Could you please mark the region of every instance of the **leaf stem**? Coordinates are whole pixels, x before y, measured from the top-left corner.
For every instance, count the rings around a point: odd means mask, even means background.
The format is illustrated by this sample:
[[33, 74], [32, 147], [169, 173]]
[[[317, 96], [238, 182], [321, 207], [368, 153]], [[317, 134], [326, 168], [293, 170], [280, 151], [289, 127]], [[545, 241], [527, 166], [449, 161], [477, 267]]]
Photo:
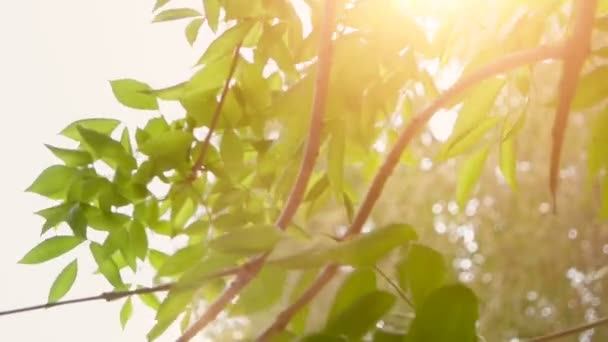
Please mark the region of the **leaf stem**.
[[602, 325], [608, 324], [608, 317], [604, 317], [593, 322], [588, 323], [577, 326], [561, 331], [527, 339], [524, 339], [524, 341], [531, 342], [537, 342], [554, 340], [588, 330]]

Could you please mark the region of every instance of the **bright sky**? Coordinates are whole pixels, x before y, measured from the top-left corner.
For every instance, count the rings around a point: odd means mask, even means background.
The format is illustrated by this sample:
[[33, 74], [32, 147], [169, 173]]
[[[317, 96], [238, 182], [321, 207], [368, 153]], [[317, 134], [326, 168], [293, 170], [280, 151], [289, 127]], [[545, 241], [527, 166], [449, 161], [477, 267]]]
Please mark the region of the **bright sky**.
[[[5, 3], [0, 14], [0, 103], [3, 113], [3, 132], [0, 136], [0, 154], [3, 158], [0, 181], [2, 208], [2, 238], [0, 242], [0, 269], [2, 273], [0, 284], [0, 310], [42, 303], [46, 301], [49, 287], [59, 271], [77, 255], [88, 252], [86, 247], [67, 256], [38, 266], [20, 265], [15, 263], [38, 242], [42, 220], [32, 213], [48, 206], [49, 202], [37, 196], [22, 192], [45, 167], [57, 162], [42, 144], [60, 145], [65, 142], [56, 135], [64, 126], [77, 119], [96, 116], [112, 116], [131, 123], [144, 122], [152, 113], [130, 110], [115, 102], [107, 80], [122, 78], [136, 78], [156, 86], [170, 85], [187, 77], [200, 49], [190, 49], [183, 35], [184, 22], [150, 24], [153, 0], [124, 1], [120, 0], [91, 1], [73, 0], [12, 0]], [[85, 341], [98, 342], [142, 341], [153, 322], [153, 313], [136, 300], [134, 314], [125, 331], [121, 330], [118, 315], [122, 303], [96, 302], [56, 308], [50, 310], [0, 317], [0, 341]], [[93, 275], [93, 263], [84, 264], [79, 261], [79, 273], [75, 285], [66, 298], [97, 294], [110, 289], [102, 277]], [[174, 341], [175, 334], [171, 339], [166, 336], [158, 341]]]

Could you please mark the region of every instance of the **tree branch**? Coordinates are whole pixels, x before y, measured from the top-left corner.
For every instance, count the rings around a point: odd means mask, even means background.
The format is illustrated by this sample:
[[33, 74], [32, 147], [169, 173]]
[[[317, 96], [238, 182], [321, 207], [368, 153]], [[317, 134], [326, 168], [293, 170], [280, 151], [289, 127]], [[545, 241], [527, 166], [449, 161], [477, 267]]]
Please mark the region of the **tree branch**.
[[125, 291], [119, 291], [105, 292], [95, 296], [83, 297], [74, 299], [43, 304], [26, 307], [4, 311], [0, 311], [0, 316], [9, 315], [25, 312], [43, 309], [47, 309], [58, 306], [80, 303], [100, 300], [104, 300], [108, 302], [131, 296], [151, 293], [168, 291], [174, 284], [164, 284], [157, 286]]
[[199, 154], [192, 168], [192, 179], [196, 178], [199, 170], [201, 169], [211, 138], [219, 120], [219, 117], [223, 108], [224, 103], [230, 87], [230, 85], [236, 69], [240, 55], [241, 41], [235, 48], [233, 53], [232, 60], [226, 80], [218, 103], [213, 114], [209, 125], [207, 134], [204, 140]]
[[[95, 296], [91, 296], [68, 300], [42, 304], [3, 311], [0, 311], [0, 316], [9, 315], [25, 312], [51, 308], [53, 307], [100, 300], [112, 301], [131, 296], [152, 293], [169, 291], [174, 287], [179, 291], [190, 289], [200, 286], [200, 282], [196, 284], [181, 285], [178, 283], [169, 283], [151, 287], [146, 287], [133, 290], [105, 292]], [[200, 281], [205, 281], [237, 274], [242, 270], [243, 266], [238, 266], [214, 272], [200, 279]]]
[[[336, 0], [326, 0], [322, 22], [321, 33], [319, 44], [318, 64], [310, 123], [304, 155], [298, 175], [289, 195], [287, 202], [275, 224], [279, 229], [283, 230], [287, 228], [302, 201], [317, 158], [321, 142], [322, 130], [328, 91], [332, 54], [332, 37], [335, 25], [336, 9]], [[185, 332], [177, 341], [182, 342], [187, 342], [212, 321], [261, 270], [267, 258], [268, 252], [258, 257], [253, 259], [238, 273], [236, 278], [214, 303], [209, 306], [204, 314], [191, 326]]]
[[608, 324], [608, 316], [589, 323], [584, 324], [561, 331], [533, 338], [523, 339], [528, 342], [537, 342], [554, 340], [560, 338], [567, 336], [572, 335], [603, 325]]
[[573, 25], [572, 30], [572, 34], [565, 40], [564, 49], [562, 75], [559, 86], [558, 97], [558, 102], [556, 110], [552, 133], [553, 142], [552, 142], [550, 166], [550, 189], [552, 197], [553, 207], [553, 213], [557, 212], [556, 196], [559, 179], [559, 169], [561, 157], [561, 153], [569, 114], [572, 101], [575, 95], [580, 74], [585, 61], [590, 52], [591, 39], [593, 28], [595, 21], [595, 13], [597, 5], [597, 0], [577, 0], [573, 9], [572, 21]]
[[[552, 58], [561, 58], [563, 47], [541, 46], [536, 48], [516, 52], [500, 58], [478, 69], [462, 79], [443, 93], [429, 106], [411, 120], [409, 124], [401, 134], [374, 178], [370, 187], [348, 231], [342, 238], [343, 239], [359, 234], [370, 213], [381, 194], [385, 184], [398, 162], [401, 155], [410, 142], [421, 130], [435, 113], [470, 87], [485, 79], [510, 70], [523, 65]], [[274, 322], [257, 340], [265, 341], [278, 332], [284, 329], [293, 316], [315, 296], [333, 277], [338, 269], [338, 265], [333, 264], [326, 267], [314, 283], [290, 306], [279, 315]]]

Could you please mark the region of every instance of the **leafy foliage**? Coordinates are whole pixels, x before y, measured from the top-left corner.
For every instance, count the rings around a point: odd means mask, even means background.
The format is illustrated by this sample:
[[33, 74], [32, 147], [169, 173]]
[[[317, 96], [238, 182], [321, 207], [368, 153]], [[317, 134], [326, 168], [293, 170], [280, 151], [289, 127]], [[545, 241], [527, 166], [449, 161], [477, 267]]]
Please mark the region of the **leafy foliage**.
[[[46, 236], [66, 223], [70, 234], [47, 237], [22, 258], [21, 263], [34, 264], [53, 259], [86, 242], [100, 273], [115, 290], [135, 290], [129, 279], [144, 265], [156, 271], [155, 283], [174, 283], [167, 295], [138, 294], [140, 300], [156, 312], [156, 322], [146, 337], [153, 341], [181, 316], [182, 331], [189, 326], [195, 301], [213, 302], [229, 283], [216, 275], [238, 266], [247, 275], [248, 258], [268, 257], [268, 264], [252, 274], [251, 281], [226, 311], [228, 316], [273, 321], [275, 310], [305, 292], [303, 287], [327, 264], [339, 265], [343, 279], [329, 303], [327, 320], [315, 323], [304, 310], [282, 333], [305, 341], [356, 340], [372, 335], [377, 341], [477, 341], [478, 298], [466, 285], [449, 282], [451, 274], [443, 255], [417, 239], [428, 227], [414, 227], [406, 223], [382, 224], [368, 219], [364, 209], [370, 198], [372, 207], [395, 164], [411, 163], [420, 147], [415, 143], [402, 153], [409, 140], [398, 134], [407, 125], [420, 125], [425, 120], [412, 116], [442, 93], [440, 72], [431, 72], [429, 62], [441, 71], [458, 62], [465, 77], [495, 58], [540, 44], [551, 36], [544, 18], [562, 18], [562, 1], [504, 2], [499, 16], [487, 24], [493, 33], [486, 37], [470, 22], [454, 20], [454, 13], [431, 14], [413, 1], [410, 7], [391, 0], [339, 2], [339, 31], [335, 32], [324, 128], [319, 132], [322, 157], [318, 159], [300, 209], [288, 229], [281, 231], [274, 224], [299, 181], [298, 162], [306, 152], [310, 113], [318, 96], [314, 74], [323, 67], [317, 58], [323, 15], [320, 1], [304, 1], [305, 10], [291, 1], [204, 0], [201, 8], [170, 8], [170, 1], [155, 2], [153, 23], [186, 19], [185, 36], [190, 45], [201, 39], [205, 23], [215, 35], [197, 62], [191, 78], [156, 90], [144, 82], [125, 78], [109, 82], [118, 102], [133, 109], [158, 111], [160, 101], [174, 101], [184, 108], [185, 116], [170, 122], [162, 115], [153, 114], [143, 128], [124, 127], [118, 120], [101, 118], [76, 121], [60, 132], [76, 144], [69, 147], [46, 146], [63, 163], [45, 168], [27, 190], [58, 202], [36, 213], [45, 219], [42, 231]], [[535, 97], [533, 72], [507, 70], [442, 103], [458, 114], [451, 134], [438, 150], [436, 162], [457, 158], [459, 167], [455, 196], [459, 208], [465, 208], [484, 172], [485, 163], [497, 151], [501, 173], [512, 188], [516, 189], [517, 137], [527, 117], [525, 103]], [[594, 112], [597, 121], [588, 146], [590, 178], [607, 170], [606, 124], [605, 95], [606, 66], [598, 62], [582, 77], [571, 109]], [[78, 272], [75, 260], [60, 273], [51, 287], [49, 302], [57, 301], [70, 290]], [[369, 226], [352, 228], [344, 238], [334, 235], [343, 232], [319, 223], [338, 208], [342, 214], [340, 225], [358, 222], [361, 211]], [[171, 254], [162, 253], [153, 241], [160, 236], [185, 242]], [[119, 314], [123, 328], [133, 314], [132, 298], [126, 299]], [[403, 311], [408, 314], [392, 332], [381, 329], [384, 323]], [[379, 282], [374, 269], [379, 265], [388, 266], [391, 286]], [[608, 180], [604, 179], [601, 215], [608, 217]], [[432, 40], [422, 18], [430, 18], [439, 24]], [[380, 188], [366, 194], [365, 187], [375, 173]], [[384, 150], [397, 141], [397, 156]], [[478, 3], [481, 14], [494, 10]], [[504, 98], [524, 99], [511, 106]]]

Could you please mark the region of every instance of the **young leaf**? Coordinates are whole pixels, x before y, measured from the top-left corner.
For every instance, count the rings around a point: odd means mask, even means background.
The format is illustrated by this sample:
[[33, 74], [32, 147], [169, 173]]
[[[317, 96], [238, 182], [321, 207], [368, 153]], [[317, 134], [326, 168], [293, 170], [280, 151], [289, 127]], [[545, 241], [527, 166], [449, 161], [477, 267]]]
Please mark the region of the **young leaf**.
[[63, 197], [78, 171], [74, 168], [62, 165], [53, 165], [44, 170], [26, 190], [28, 192], [32, 192], [53, 199], [58, 199]]
[[[392, 308], [396, 300], [395, 296], [385, 291], [376, 290], [364, 295], [357, 300], [332, 321], [325, 330], [331, 334], [345, 336], [350, 340], [359, 340], [370, 330], [375, 327], [377, 322]], [[430, 342], [435, 340], [426, 340]]]
[[135, 159], [127, 153], [122, 144], [108, 136], [82, 127], [78, 127], [78, 130], [87, 149], [91, 151], [97, 159], [98, 158], [103, 159], [108, 162], [111, 166], [124, 168], [126, 170], [130, 170], [135, 169], [137, 165]]
[[155, 11], [164, 6], [172, 0], [156, 0], [156, 2], [154, 6], [153, 11]]
[[248, 285], [241, 293], [237, 302], [231, 310], [231, 313], [237, 315], [249, 315], [264, 310], [273, 306], [281, 299], [285, 287], [285, 283], [287, 276], [287, 271], [270, 266], [266, 266]]
[[210, 44], [198, 63], [199, 64], [207, 64], [230, 54], [237, 45], [242, 41], [253, 26], [254, 22], [250, 20], [248, 21], [242, 21], [224, 32]]
[[503, 176], [509, 185], [513, 190], [517, 190], [516, 173], [515, 137], [512, 136], [503, 141], [500, 145], [500, 161], [499, 165]]
[[[419, 309], [416, 310], [416, 316], [410, 328], [408, 341], [415, 342], [424, 342], [428, 341], [439, 342], [450, 342], [454, 341], [467, 342], [472, 342], [477, 341], [475, 324], [479, 316], [477, 300], [476, 296], [470, 289], [463, 285], [459, 284], [445, 286], [438, 289], [431, 293]], [[437, 327], [439, 323], [441, 328]]]
[[60, 148], [45, 144], [45, 145], [53, 154], [64, 162], [66, 166], [75, 167], [80, 166], [84, 166], [92, 163], [93, 159], [89, 153], [85, 151], [79, 150], [66, 149]]
[[63, 269], [59, 274], [51, 286], [50, 291], [48, 297], [48, 302], [51, 303], [55, 302], [61, 299], [71, 288], [76, 278], [78, 269], [77, 262], [78, 261], [74, 260]]
[[408, 255], [405, 258], [398, 266], [399, 284], [402, 289], [407, 290], [411, 293], [413, 301], [417, 307], [423, 303], [429, 293], [444, 285], [447, 277], [447, 269], [445, 261], [442, 255], [436, 251], [428, 247], [418, 244], [413, 244], [410, 248]]
[[359, 298], [366, 294], [376, 290], [376, 276], [374, 270], [367, 268], [363, 268], [354, 271], [344, 280], [334, 298], [327, 322], [330, 323], [340, 315]]
[[209, 26], [213, 32], [217, 32], [220, 10], [220, 5], [218, 0], [204, 0], [203, 3], [205, 15]]
[[582, 110], [593, 106], [605, 99], [605, 95], [608, 90], [608, 85], [605, 81], [608, 77], [608, 66], [604, 65], [594, 69], [590, 72], [582, 76], [577, 87], [575, 96], [572, 102], [572, 111]]
[[108, 281], [111, 284], [118, 289], [124, 289], [125, 285], [122, 280], [118, 266], [112, 258], [108, 256], [103, 246], [93, 242], [90, 245], [90, 250], [96, 262], [100, 272]]
[[86, 239], [86, 230], [88, 223], [84, 209], [82, 203], [78, 202], [74, 203], [68, 212], [66, 220], [68, 224], [72, 230], [75, 236]]
[[52, 259], [62, 255], [73, 249], [83, 242], [83, 239], [73, 236], [55, 236], [41, 242], [27, 253], [19, 262], [22, 264], [38, 264]]
[[237, 227], [227, 233], [220, 236], [209, 243], [210, 248], [226, 253], [231, 253], [249, 255], [270, 250], [280, 239], [282, 235], [278, 229], [273, 225], [258, 225], [251, 227]]
[[148, 256], [150, 263], [154, 269], [158, 271], [163, 265], [166, 260], [168, 259], [169, 255], [160, 251], [154, 249], [150, 249], [149, 252]]
[[193, 267], [200, 261], [204, 254], [205, 250], [201, 245], [197, 244], [185, 247], [179, 250], [165, 260], [157, 273], [157, 277], [177, 275]]
[[129, 241], [132, 249], [136, 257], [143, 261], [147, 255], [148, 249], [148, 241], [146, 231], [143, 225], [137, 221], [133, 220], [130, 225], [129, 232]]
[[608, 219], [608, 175], [605, 175], [602, 184], [601, 200], [600, 215], [601, 219]]
[[191, 46], [193, 45], [197, 38], [200, 28], [204, 21], [204, 19], [200, 18], [196, 18], [191, 21], [186, 27], [185, 32], [187, 39], [187, 40]]
[[483, 171], [483, 167], [487, 158], [489, 151], [489, 147], [483, 147], [467, 159], [461, 166], [458, 173], [458, 181], [456, 194], [458, 206], [463, 209], [468, 200]]
[[128, 322], [132, 315], [133, 310], [132, 301], [130, 297], [125, 300], [125, 301], [121, 309], [120, 314], [120, 322], [123, 330], [126, 326], [127, 322]]
[[153, 23], [160, 22], [169, 21], [201, 16], [201, 13], [193, 9], [189, 8], [178, 8], [174, 9], [171, 9], [163, 11], [156, 15], [152, 21]]
[[155, 96], [149, 93], [151, 89], [149, 85], [132, 79], [120, 79], [111, 81], [110, 82], [113, 92], [117, 100], [122, 104], [130, 108], [146, 110], [154, 110], [158, 109], [158, 103]]
[[73, 140], [81, 142], [81, 138], [77, 128], [82, 127], [91, 130], [93, 130], [99, 133], [107, 135], [111, 134], [114, 130], [121, 122], [115, 119], [101, 118], [94, 118], [92, 119], [85, 119], [76, 121], [72, 123], [61, 131], [60, 134]]
[[242, 168], [243, 158], [244, 152], [243, 143], [235, 133], [230, 129], [226, 129], [223, 135], [220, 147], [220, 154], [228, 171], [238, 171]]
[[188, 155], [193, 139], [193, 135], [187, 132], [176, 130], [170, 130], [152, 137], [140, 146], [139, 150], [153, 160], [173, 164], [187, 161]]

